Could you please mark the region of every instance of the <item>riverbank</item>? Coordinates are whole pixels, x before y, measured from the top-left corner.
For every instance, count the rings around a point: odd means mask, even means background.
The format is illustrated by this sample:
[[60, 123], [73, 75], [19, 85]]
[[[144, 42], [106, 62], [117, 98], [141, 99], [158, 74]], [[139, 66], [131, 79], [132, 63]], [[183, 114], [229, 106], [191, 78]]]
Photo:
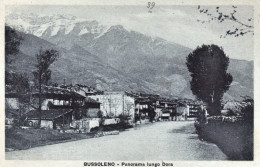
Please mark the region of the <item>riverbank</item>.
[[[119, 134], [119, 131], [125, 131], [123, 130], [133, 127], [128, 125], [122, 124], [117, 124], [115, 125], [103, 125], [99, 127], [95, 128], [92, 129], [90, 133], [62, 133], [57, 130], [49, 129], [44, 129], [28, 128], [24, 129], [19, 127], [14, 127], [5, 130], [5, 145], [6, 151], [23, 150], [31, 148], [40, 146], [56, 144], [61, 143], [73, 141], [85, 139], [88, 139], [96, 137], [101, 137], [107, 135], [114, 135]], [[112, 132], [110, 133], [107, 132]]]
[[17, 127], [12, 127], [14, 128], [6, 129], [5, 132], [5, 143], [6, 151], [21, 150], [23, 150], [35, 147], [54, 144], [72, 141], [83, 139], [93, 138], [94, 137], [94, 133], [85, 134], [75, 133], [61, 133], [56, 130], [46, 129], [38, 129], [32, 128], [28, 129], [24, 129]]
[[235, 121], [235, 122], [216, 120], [209, 120], [208, 124], [203, 125], [195, 124], [196, 129], [200, 139], [216, 144], [229, 158], [231, 160], [253, 160], [253, 124], [249, 122], [243, 121]]

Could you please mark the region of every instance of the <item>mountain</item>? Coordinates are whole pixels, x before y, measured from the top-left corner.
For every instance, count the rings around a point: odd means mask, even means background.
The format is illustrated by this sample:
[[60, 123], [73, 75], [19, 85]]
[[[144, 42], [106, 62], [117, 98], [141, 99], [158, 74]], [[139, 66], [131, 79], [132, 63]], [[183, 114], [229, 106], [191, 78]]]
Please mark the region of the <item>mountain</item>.
[[[62, 47], [70, 48], [74, 45], [73, 41], [79, 39], [77, 40], [81, 41], [80, 37], [86, 37], [90, 40], [97, 37], [101, 35], [106, 31], [108, 27], [101, 25], [96, 21], [89, 21], [85, 19], [78, 19], [74, 16], [68, 15], [59, 15], [45, 16], [37, 15], [32, 13], [28, 14], [20, 13], [11, 13], [6, 16], [6, 24], [14, 28], [19, 31], [23, 32], [27, 34], [32, 34], [40, 38], [44, 39], [48, 39], [52, 41], [52, 43], [64, 46]], [[86, 38], [84, 38], [84, 42], [86, 42]]]
[[52, 81], [61, 84], [65, 78], [66, 79], [66, 83], [70, 83], [74, 84], [78, 83], [87, 84], [100, 90], [122, 90], [143, 91], [153, 93], [143, 82], [125, 75], [121, 72], [111, 67], [107, 64], [103, 62], [100, 58], [86, 51], [78, 46], [74, 46], [69, 50], [67, 50], [35, 36], [30, 34], [26, 34], [16, 31], [23, 38], [22, 42], [20, 46], [20, 52], [16, 55], [17, 59], [11, 65], [6, 67], [6, 68], [14, 71], [23, 73], [27, 73], [31, 80], [33, 79], [32, 72], [35, 68], [36, 60], [35, 54], [42, 48], [43, 50], [48, 49], [54, 49], [59, 51], [60, 55], [57, 61], [53, 63], [51, 67], [52, 73]]
[[[186, 57], [192, 50], [181, 45], [156, 37], [152, 37], [133, 31], [126, 30], [123, 26], [119, 25], [108, 27], [100, 24], [96, 21], [90, 21], [83, 19], [78, 19], [72, 16], [57, 15], [53, 16], [23, 15], [12, 13], [6, 17], [6, 23], [17, 30], [22, 31], [23, 36], [26, 36], [27, 42], [31, 40], [42, 41], [37, 43], [37, 47], [47, 44], [59, 49], [64, 55], [56, 62], [59, 65], [54, 68], [54, 78], [58, 80], [65, 78], [69, 81], [85, 84], [89, 84], [95, 87], [110, 90], [126, 90], [150, 92], [172, 97], [176, 96], [188, 98], [194, 98], [190, 90], [189, 83], [190, 77], [185, 64]], [[246, 95], [253, 96], [253, 62], [230, 59], [230, 63], [228, 71], [232, 74], [234, 80], [229, 91], [225, 94], [224, 99], [227, 100], [235, 98], [240, 98], [241, 95]], [[30, 45], [23, 44], [22, 51], [23, 55], [29, 55], [36, 52], [30, 51]], [[29, 48], [28, 53], [26, 48]]]

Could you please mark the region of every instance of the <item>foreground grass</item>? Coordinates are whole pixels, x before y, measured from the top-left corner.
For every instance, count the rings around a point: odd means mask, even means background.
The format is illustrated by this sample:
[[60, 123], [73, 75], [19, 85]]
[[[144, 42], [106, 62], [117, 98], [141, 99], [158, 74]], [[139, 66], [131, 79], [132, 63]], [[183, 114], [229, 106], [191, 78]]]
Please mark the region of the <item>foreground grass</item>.
[[6, 148], [16, 150], [21, 150], [28, 149], [34, 147], [52, 144], [55, 144], [64, 142], [77, 140], [90, 138], [95, 137], [93, 133], [88, 134], [70, 133], [72, 134], [65, 133], [61, 133], [55, 130], [51, 130], [49, 128], [48, 130], [42, 129], [33, 129], [35, 128], [29, 129], [23, 129], [16, 127], [14, 127], [10, 129], [6, 129], [5, 134], [5, 144]]

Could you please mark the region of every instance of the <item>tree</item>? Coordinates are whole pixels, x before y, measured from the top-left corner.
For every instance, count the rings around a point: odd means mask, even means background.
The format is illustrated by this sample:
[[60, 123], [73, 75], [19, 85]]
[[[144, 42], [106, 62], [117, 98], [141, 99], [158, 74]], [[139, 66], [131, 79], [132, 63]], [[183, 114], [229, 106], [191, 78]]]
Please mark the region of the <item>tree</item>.
[[16, 31], [8, 26], [5, 26], [5, 60], [6, 64], [11, 64], [13, 60], [13, 57], [11, 57], [19, 52], [19, 47], [22, 39], [16, 32]]
[[229, 64], [229, 59], [221, 48], [215, 45], [202, 45], [202, 47], [199, 47], [189, 54], [187, 58], [186, 64], [192, 78], [190, 82], [191, 89], [193, 93], [198, 99], [203, 101], [207, 103], [209, 111], [208, 111], [210, 115], [219, 115], [221, 108], [221, 100], [224, 93], [228, 90], [233, 78], [230, 74], [226, 72]]
[[35, 65], [36, 69], [33, 73], [35, 79], [35, 83], [38, 89], [38, 107], [39, 117], [39, 121], [38, 125], [40, 126], [41, 122], [41, 114], [42, 96], [42, 87], [43, 85], [47, 85], [49, 81], [51, 78], [51, 71], [49, 68], [52, 63], [57, 60], [57, 59], [59, 55], [58, 51], [51, 49], [53, 50], [48, 50], [42, 51], [44, 50], [40, 49], [39, 53], [36, 54], [37, 64]]
[[201, 20], [196, 20], [199, 22], [203, 23], [203, 24], [207, 22], [209, 23], [212, 21], [216, 21], [220, 23], [227, 21], [230, 21], [234, 23], [234, 25], [226, 30], [225, 35], [222, 35], [219, 37], [224, 38], [227, 36], [232, 36], [237, 37], [242, 36], [246, 34], [250, 34], [254, 35], [254, 30], [253, 21], [254, 21], [252, 17], [247, 18], [247, 19], [242, 21], [242, 20], [235, 15], [240, 12], [237, 11], [239, 11], [237, 6], [230, 6], [230, 9], [226, 10], [221, 10], [221, 7], [217, 6], [216, 7], [214, 11], [212, 11], [209, 9], [204, 9], [200, 6], [198, 6], [198, 10], [199, 12], [208, 16], [209, 20], [205, 21]]
[[[5, 75], [5, 89], [6, 93], [13, 93], [17, 95], [16, 98], [17, 96], [19, 107], [19, 114], [18, 118], [19, 122], [19, 125], [21, 125], [21, 117], [26, 113], [24, 112], [28, 111], [28, 107], [30, 102], [29, 92], [30, 92], [29, 80], [26, 74], [22, 74], [13, 72], [7, 72], [6, 70]], [[6, 110], [8, 113], [8, 105], [6, 105]]]
[[[27, 75], [25, 74], [14, 72], [7, 68], [13, 62], [15, 58], [14, 56], [19, 52], [19, 48], [21, 43], [22, 37], [18, 35], [16, 31], [8, 26], [5, 26], [5, 61], [6, 65], [5, 72], [5, 83], [6, 93], [13, 93], [17, 94], [18, 99], [19, 103], [19, 126], [21, 122], [21, 117], [28, 107], [29, 101], [30, 99], [28, 95], [29, 89], [29, 81]], [[6, 110], [8, 110], [8, 106], [6, 106]]]

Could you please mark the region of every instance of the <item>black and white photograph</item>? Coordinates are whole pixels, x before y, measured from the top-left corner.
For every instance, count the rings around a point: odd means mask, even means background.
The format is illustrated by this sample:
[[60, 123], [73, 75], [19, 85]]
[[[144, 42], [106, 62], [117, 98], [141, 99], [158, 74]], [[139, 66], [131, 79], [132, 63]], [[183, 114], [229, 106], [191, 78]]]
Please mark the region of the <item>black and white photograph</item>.
[[144, 1], [136, 5], [96, 4], [72, 5], [32, 5], [28, 4], [18, 5], [4, 5], [4, 67], [4, 127], [4, 152], [5, 160], [79, 160], [83, 166], [174, 166], [175, 161], [255, 161], [254, 124], [254, 44], [256, 18], [254, 5], [216, 5], [171, 5], [158, 1]]

